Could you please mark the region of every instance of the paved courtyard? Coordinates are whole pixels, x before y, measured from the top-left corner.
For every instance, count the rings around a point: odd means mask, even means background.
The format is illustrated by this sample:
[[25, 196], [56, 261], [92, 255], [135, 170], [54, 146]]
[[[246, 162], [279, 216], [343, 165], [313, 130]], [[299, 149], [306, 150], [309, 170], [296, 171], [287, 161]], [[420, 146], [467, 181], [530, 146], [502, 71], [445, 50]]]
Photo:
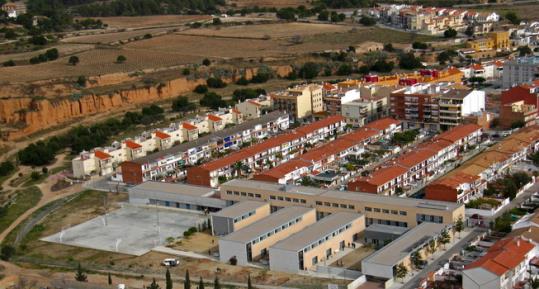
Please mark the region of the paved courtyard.
[[100, 216], [42, 239], [44, 241], [52, 242], [75, 246], [140, 256], [146, 253], [155, 247], [165, 244], [168, 237], [178, 237], [183, 236], [183, 232], [202, 223], [207, 217], [200, 214], [171, 209], [151, 207], [140, 207], [125, 205], [120, 209], [109, 213], [105, 216]]

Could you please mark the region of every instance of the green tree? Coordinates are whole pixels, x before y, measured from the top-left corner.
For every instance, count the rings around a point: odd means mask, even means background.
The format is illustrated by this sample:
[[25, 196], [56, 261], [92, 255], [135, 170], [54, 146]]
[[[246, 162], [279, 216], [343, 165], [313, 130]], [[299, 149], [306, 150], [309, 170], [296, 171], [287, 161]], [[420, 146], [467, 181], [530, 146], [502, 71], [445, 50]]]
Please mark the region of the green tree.
[[319, 12], [318, 16], [318, 20], [321, 21], [328, 21], [329, 19], [329, 14], [328, 10], [321, 10], [323, 11]]
[[87, 275], [85, 274], [83, 269], [79, 261], [77, 268], [77, 270], [75, 276], [75, 280], [81, 282], [87, 282]]
[[6, 176], [15, 170], [15, 165], [10, 161], [8, 160], [1, 163], [0, 164], [0, 176]]
[[466, 29], [464, 33], [469, 37], [472, 37], [475, 33], [475, 27], [473, 25], [469, 25]]
[[112, 285], [112, 279], [111, 274], [112, 273], [108, 272], [108, 285]]
[[203, 65], [205, 66], [209, 66], [211, 65], [211, 61], [207, 58], [205, 58], [202, 62]]
[[302, 78], [307, 79], [312, 79], [316, 77], [317, 77], [320, 72], [320, 66], [318, 63], [310, 62], [306, 62], [301, 68], [299, 72], [299, 74]]
[[43, 46], [47, 44], [48, 42], [46, 38], [44, 36], [40, 35], [35, 35], [31, 37], [29, 41], [31, 44], [39, 46]]
[[[191, 283], [190, 279], [189, 272], [190, 271], [186, 270], [184, 284], [184, 289], [190, 289], [191, 287]], [[172, 289], [172, 285], [170, 288], [166, 288], [168, 289]]]
[[514, 25], [519, 25], [521, 21], [520, 17], [513, 11], [508, 11], [505, 15], [505, 17], [508, 21]]
[[58, 59], [59, 55], [59, 51], [55, 48], [51, 48], [53, 49], [48, 49], [45, 53], [46, 58], [50, 61]]
[[332, 11], [330, 15], [330, 18], [331, 22], [340, 22], [344, 21], [346, 17], [345, 14], [341, 13], [338, 13], [334, 11]]
[[204, 289], [204, 283], [202, 277], [200, 277], [199, 279], [198, 288], [196, 289]]
[[212, 23], [214, 25], [221, 25], [222, 23], [221, 19], [217, 17], [215, 18], [213, 18]]
[[399, 68], [411, 70], [423, 67], [423, 66], [420, 60], [411, 52], [407, 53], [404, 53], [399, 56]]
[[194, 90], [195, 93], [203, 94], [208, 92], [208, 86], [206, 85], [199, 84], [201, 85], [197, 85]]
[[359, 23], [365, 26], [372, 26], [376, 24], [376, 20], [373, 18], [366, 16], [362, 16], [359, 21]]
[[412, 263], [415, 269], [420, 269], [424, 262], [424, 261], [421, 255], [418, 251], [416, 251], [412, 253], [410, 257]]
[[[15, 255], [16, 251], [15, 247], [14, 247], [10, 245], [3, 245], [0, 251], [0, 260], [7, 261], [8, 261]], [[0, 208], [1, 210], [1, 206]]]
[[441, 232], [441, 234], [439, 240], [439, 241], [444, 247], [445, 249], [445, 245], [449, 243], [450, 241], [450, 236], [446, 229]]
[[460, 238], [460, 234], [464, 229], [464, 223], [462, 219], [462, 217], [459, 217], [455, 223], [455, 224], [454, 228], [457, 233], [459, 234], [459, 238]]
[[192, 111], [196, 109], [196, 104], [192, 102], [189, 101], [188, 97], [184, 96], [179, 96], [179, 97], [175, 99], [172, 103], [172, 110], [175, 112], [183, 112], [181, 113]]
[[351, 66], [349, 64], [345, 63], [340, 65], [337, 71], [337, 75], [342, 76], [347, 76], [351, 74], [352, 74], [353, 70]]
[[74, 66], [76, 66], [80, 61], [78, 57], [76, 56], [71, 56], [68, 61], [68, 63]]
[[85, 87], [86, 85], [87, 80], [85, 76], [79, 76], [77, 79], [76, 83], [81, 87]]
[[170, 272], [168, 267], [167, 267], [165, 275], [165, 288], [168, 289], [173, 289], [173, 283]]
[[128, 59], [123, 55], [119, 55], [116, 60], [116, 63], [120, 63], [119, 64], [123, 63]]
[[16, 66], [16, 63], [12, 60], [7, 60], [9, 61], [5, 61], [3, 64], [4, 67], [9, 67]]
[[521, 46], [517, 48], [520, 58], [521, 57], [533, 54], [533, 52], [529, 46], [527, 45], [523, 46]]
[[160, 287], [156, 281], [154, 277], [152, 282], [148, 287], [147, 285], [146, 289], [160, 289]]
[[444, 31], [444, 37], [447, 38], [455, 38], [458, 34], [458, 32], [454, 29], [450, 27], [448, 29]]
[[401, 263], [397, 265], [395, 272], [395, 276], [397, 279], [401, 279], [401, 280], [405, 278], [408, 273], [408, 270], [406, 266], [402, 263]]
[[221, 96], [213, 92], [207, 92], [200, 101], [200, 105], [216, 110], [220, 108], [221, 107], [226, 107], [227, 103], [223, 100]]
[[206, 82], [207, 82], [207, 86], [211, 88], [222, 88], [226, 87], [226, 84], [222, 79], [214, 77], [209, 77], [211, 78], [208, 78]]
[[423, 50], [428, 48], [428, 45], [426, 43], [422, 42], [419, 42], [417, 41], [412, 43], [412, 48], [415, 49], [419, 49]]

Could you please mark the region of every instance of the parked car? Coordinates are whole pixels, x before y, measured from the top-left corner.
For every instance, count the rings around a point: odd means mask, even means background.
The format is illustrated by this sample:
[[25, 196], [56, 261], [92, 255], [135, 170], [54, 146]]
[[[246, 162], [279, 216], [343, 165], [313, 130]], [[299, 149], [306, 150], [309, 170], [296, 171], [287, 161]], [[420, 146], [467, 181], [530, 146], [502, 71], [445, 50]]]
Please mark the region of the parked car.
[[179, 261], [173, 258], [167, 258], [162, 261], [162, 265], [164, 266], [168, 266], [173, 267], [179, 265]]

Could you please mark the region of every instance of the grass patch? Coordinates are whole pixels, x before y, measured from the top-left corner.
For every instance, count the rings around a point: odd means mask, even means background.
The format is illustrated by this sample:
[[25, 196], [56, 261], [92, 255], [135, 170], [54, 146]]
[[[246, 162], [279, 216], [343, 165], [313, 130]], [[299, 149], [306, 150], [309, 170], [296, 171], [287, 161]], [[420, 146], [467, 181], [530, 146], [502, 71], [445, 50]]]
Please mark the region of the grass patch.
[[12, 200], [3, 211], [0, 215], [0, 232], [3, 232], [6, 228], [10, 226], [13, 221], [23, 214], [29, 209], [33, 207], [38, 203], [42, 196], [42, 194], [38, 187], [33, 186], [22, 190], [17, 191], [16, 194]]

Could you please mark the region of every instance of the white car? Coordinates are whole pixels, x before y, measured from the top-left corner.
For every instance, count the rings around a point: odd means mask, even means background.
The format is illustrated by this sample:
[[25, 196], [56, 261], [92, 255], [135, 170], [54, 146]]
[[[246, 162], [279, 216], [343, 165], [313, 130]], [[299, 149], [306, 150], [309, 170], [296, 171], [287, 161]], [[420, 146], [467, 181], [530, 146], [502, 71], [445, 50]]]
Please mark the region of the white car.
[[162, 261], [162, 265], [167, 266], [173, 267], [178, 265], [179, 263], [179, 261], [175, 259], [171, 258], [167, 258]]

